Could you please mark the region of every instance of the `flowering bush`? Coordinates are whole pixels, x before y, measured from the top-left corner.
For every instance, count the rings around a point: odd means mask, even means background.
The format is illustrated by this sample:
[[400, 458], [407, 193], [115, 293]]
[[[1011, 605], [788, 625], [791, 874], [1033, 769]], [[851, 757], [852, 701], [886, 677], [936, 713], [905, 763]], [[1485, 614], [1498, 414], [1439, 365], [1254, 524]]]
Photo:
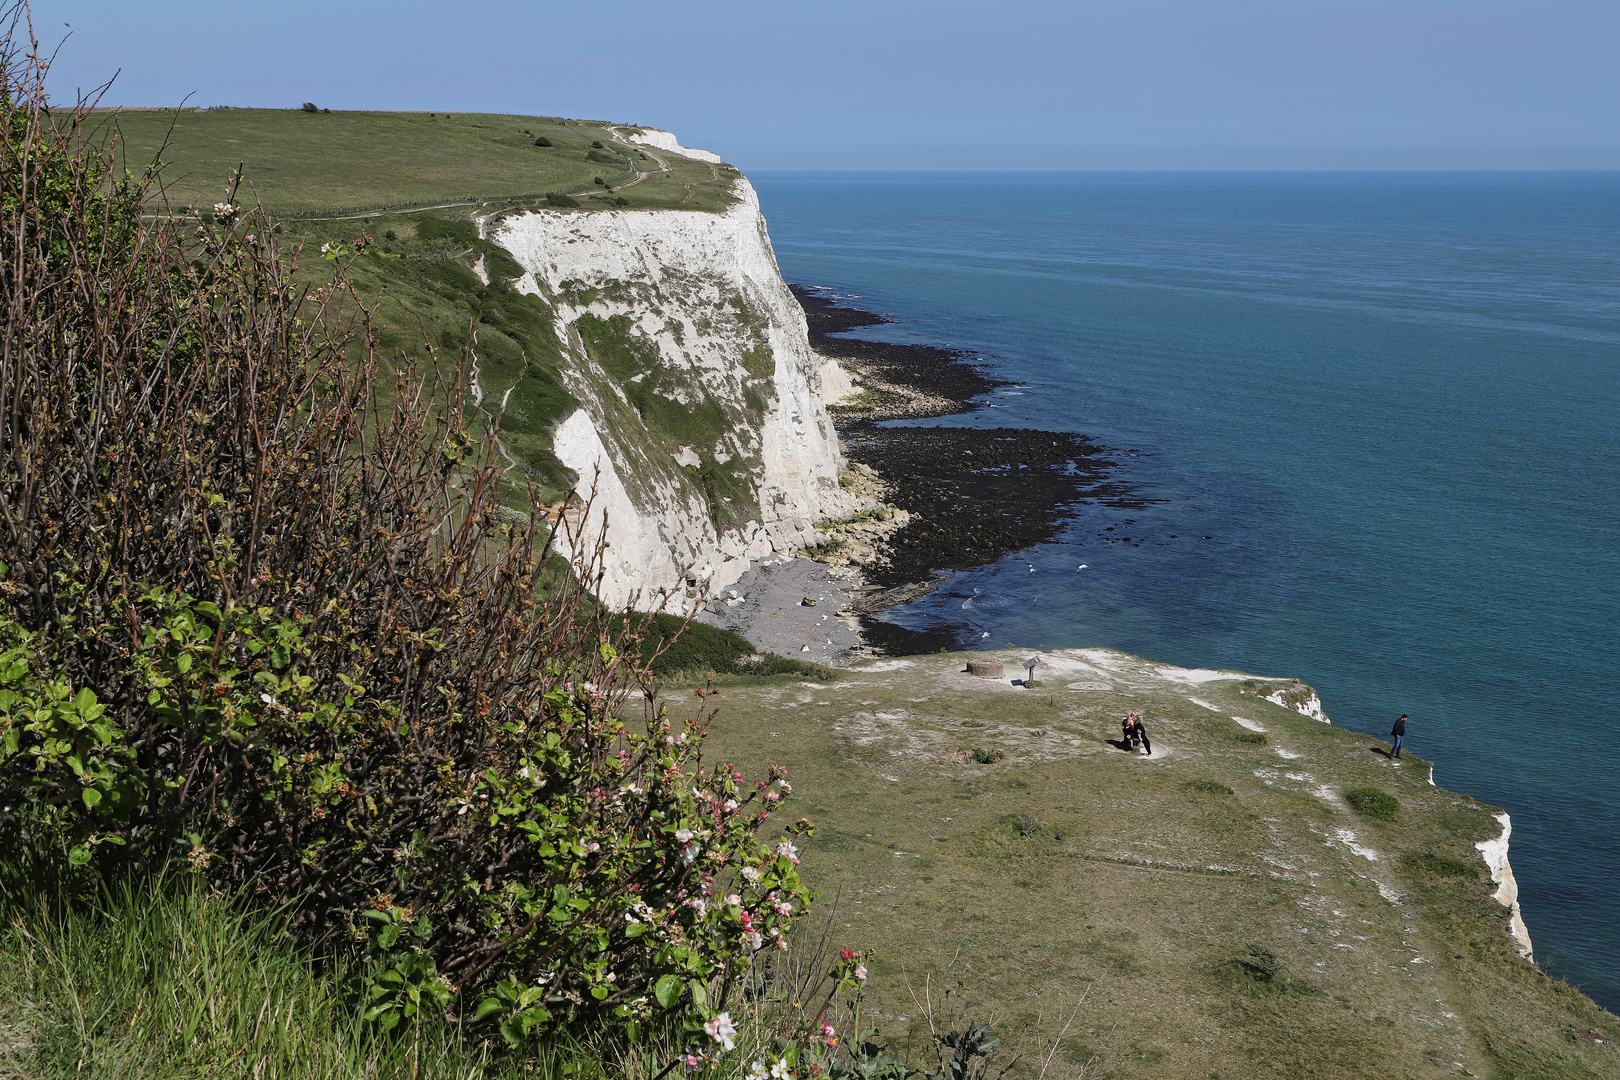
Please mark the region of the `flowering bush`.
[[194, 233], [140, 218], [147, 186], [119, 181], [80, 138], [79, 117], [46, 114], [42, 90], [10, 65], [0, 96], [0, 229], [9, 241], [0, 286], [11, 320], [0, 347], [0, 553], [0, 846], [21, 882], [52, 877], [88, 892], [109, 878], [177, 869], [294, 909], [294, 929], [316, 948], [369, 961], [365, 1014], [388, 1028], [446, 1008], [484, 1021], [511, 1042], [564, 1025], [658, 1026], [699, 1047], [723, 1047], [733, 1035], [726, 1003], [754, 953], [777, 946], [812, 896], [798, 877], [796, 840], [810, 823], [764, 834], [787, 786], [781, 768], [756, 781], [702, 760], [707, 695], [679, 717], [657, 696], [642, 649], [651, 616], [600, 609], [601, 546], [568, 571], [555, 566], [540, 515], [516, 522], [502, 501], [539, 502], [509, 476], [491, 424], [467, 404], [462, 370], [419, 371], [407, 357], [390, 360], [391, 394], [376, 385], [375, 333], [345, 283], [347, 253], [331, 250], [331, 284], [306, 292], [262, 215], [237, 208], [234, 189]]

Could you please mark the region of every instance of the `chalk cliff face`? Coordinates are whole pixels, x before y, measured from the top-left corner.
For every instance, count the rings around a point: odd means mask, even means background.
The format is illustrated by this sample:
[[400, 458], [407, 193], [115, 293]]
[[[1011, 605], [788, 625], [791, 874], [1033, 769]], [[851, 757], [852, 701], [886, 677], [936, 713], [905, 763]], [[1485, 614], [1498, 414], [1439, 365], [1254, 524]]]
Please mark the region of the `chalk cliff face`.
[[627, 137], [630, 142], [672, 152], [696, 160], [717, 164], [722, 162], [721, 156], [712, 152], [693, 148], [683, 147], [672, 133], [658, 129], [631, 130]]
[[1509, 910], [1508, 933], [1515, 943], [1516, 950], [1521, 957], [1532, 958], [1532, 942], [1518, 902], [1518, 888], [1508, 856], [1511, 819], [1507, 813], [1502, 812], [1495, 815], [1503, 830], [1498, 838], [1476, 844], [1490, 869], [1492, 879], [1499, 886], [1493, 897]]
[[542, 296], [552, 308], [567, 357], [562, 378], [581, 407], [563, 420], [554, 434], [554, 453], [580, 476], [580, 491], [596, 490], [588, 521], [593, 535], [606, 522], [610, 546], [604, 600], [621, 605], [640, 593], [640, 606], [650, 606], [659, 590], [674, 591], [681, 606], [694, 582], [720, 588], [735, 582], [756, 559], [817, 544], [813, 523], [851, 513], [854, 504], [837, 483], [841, 464], [836, 433], [824, 407], [821, 359], [810, 350], [803, 313], [781, 278], [754, 191], [739, 178], [734, 205], [720, 213], [672, 210], [538, 211], [507, 217], [491, 233], [525, 270], [515, 287]]
[[1312, 690], [1306, 696], [1292, 695], [1280, 690], [1266, 696], [1265, 700], [1287, 707], [1300, 714], [1323, 723], [1332, 723], [1324, 712], [1319, 696]]

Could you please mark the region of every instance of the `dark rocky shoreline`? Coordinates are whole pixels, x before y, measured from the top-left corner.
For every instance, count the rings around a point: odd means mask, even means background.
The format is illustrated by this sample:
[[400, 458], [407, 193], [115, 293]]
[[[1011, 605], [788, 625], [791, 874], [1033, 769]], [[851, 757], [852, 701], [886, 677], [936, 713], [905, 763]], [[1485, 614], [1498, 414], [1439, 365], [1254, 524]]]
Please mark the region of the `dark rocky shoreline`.
[[[935, 346], [878, 342], [841, 336], [849, 331], [892, 321], [880, 315], [838, 303], [820, 290], [794, 285], [791, 289], [805, 309], [813, 349], [837, 361], [870, 392], [858, 408], [830, 408], [850, 461], [871, 466], [892, 489], [887, 501], [910, 512], [914, 521], [891, 538], [888, 565], [866, 569], [865, 578], [881, 590], [871, 601], [908, 602], [929, 591], [942, 574], [990, 564], [1011, 553], [1054, 540], [1079, 504], [1095, 502], [1131, 508], [1142, 503], [1114, 474], [1117, 466], [1110, 451], [1082, 435], [1026, 429], [949, 426], [884, 426], [883, 421], [923, 419], [975, 411], [974, 399], [1007, 383], [989, 376], [964, 352]], [[956, 627], [943, 626], [918, 633], [871, 616], [881, 604], [869, 602], [860, 611], [865, 638], [872, 649], [896, 656], [962, 646]]]
[[870, 400], [854, 407], [833, 407], [829, 410], [839, 419], [875, 422], [898, 419], [923, 419], [972, 411], [971, 400], [1008, 383], [990, 377], [963, 351], [929, 345], [880, 342], [841, 336], [849, 331], [893, 322], [882, 315], [843, 305], [822, 290], [798, 285], [788, 286], [805, 311], [812, 348], [821, 355], [835, 360], [868, 389]]

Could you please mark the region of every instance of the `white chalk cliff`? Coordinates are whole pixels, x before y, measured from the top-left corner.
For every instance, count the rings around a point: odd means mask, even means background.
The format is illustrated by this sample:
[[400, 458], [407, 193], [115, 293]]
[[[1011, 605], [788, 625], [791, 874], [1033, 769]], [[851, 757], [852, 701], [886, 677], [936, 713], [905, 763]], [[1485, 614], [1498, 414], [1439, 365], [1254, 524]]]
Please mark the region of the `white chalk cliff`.
[[1286, 691], [1279, 690], [1266, 696], [1265, 700], [1281, 705], [1309, 718], [1325, 723], [1332, 723], [1324, 711], [1319, 696], [1313, 691], [1307, 696], [1298, 700], [1291, 700]]
[[1518, 902], [1518, 888], [1508, 856], [1511, 819], [1506, 812], [1494, 815], [1502, 827], [1502, 834], [1494, 839], [1481, 842], [1476, 845], [1490, 869], [1492, 879], [1498, 886], [1493, 898], [1509, 910], [1508, 933], [1515, 943], [1516, 950], [1522, 958], [1532, 959], [1533, 945]]
[[719, 155], [709, 151], [684, 147], [679, 142], [675, 135], [666, 130], [650, 129], [631, 130], [627, 137], [630, 142], [672, 152], [689, 158], [714, 164], [722, 163], [722, 159]]
[[[680, 608], [694, 583], [716, 589], [734, 583], [757, 559], [818, 544], [814, 524], [858, 509], [839, 486], [839, 440], [824, 406], [823, 360], [811, 351], [803, 311], [782, 281], [754, 190], [740, 177], [733, 188], [738, 201], [721, 213], [675, 210], [534, 211], [505, 218], [491, 233], [525, 270], [515, 287], [542, 296], [552, 306], [567, 359], [561, 378], [580, 406], [554, 430], [554, 451], [578, 475], [581, 493], [596, 487], [589, 522], [592, 534], [606, 521], [610, 546], [603, 599], [652, 606], [660, 589], [673, 593]], [[650, 144], [693, 157], [670, 136], [660, 143], [650, 131]]]

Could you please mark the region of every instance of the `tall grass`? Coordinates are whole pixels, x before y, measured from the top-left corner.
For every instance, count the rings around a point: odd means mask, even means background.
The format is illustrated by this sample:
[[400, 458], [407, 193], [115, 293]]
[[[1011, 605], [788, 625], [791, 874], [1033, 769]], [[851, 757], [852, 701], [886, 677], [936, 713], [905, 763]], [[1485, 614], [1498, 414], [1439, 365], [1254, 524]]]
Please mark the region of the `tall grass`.
[[[95, 904], [67, 903], [18, 887], [15, 874], [0, 874], [0, 1080], [263, 1080], [325, 1078], [396, 1080], [743, 1080], [755, 1062], [825, 1018], [846, 1037], [826, 1063], [834, 1076], [928, 1077], [946, 1066], [953, 1045], [893, 1047], [916, 1064], [900, 1067], [901, 1055], [850, 1057], [862, 1028], [858, 1000], [830, 996], [831, 930], [795, 933], [789, 951], [769, 954], [748, 976], [733, 1012], [739, 1028], [735, 1051], [695, 1072], [679, 1064], [675, 1043], [654, 1033], [637, 1045], [613, 1030], [508, 1049], [488, 1027], [471, 1031], [439, 1015], [387, 1032], [362, 1020], [353, 972], [340, 962], [319, 962], [289, 934], [288, 912], [257, 910], [196, 880], [171, 878], [128, 885], [105, 892]], [[957, 990], [921, 1008], [936, 1035], [970, 1027]], [[1017, 1040], [1032, 1060], [1025, 1073], [1044, 1076], [1067, 1029], [1055, 1036]]]
[[590, 1077], [607, 1073], [585, 1048], [557, 1048], [532, 1058], [522, 1069], [484, 1043], [437, 1019], [384, 1036], [364, 1021], [345, 989], [349, 973], [340, 966], [323, 968], [290, 940], [283, 913], [253, 912], [237, 902], [183, 881], [117, 889], [90, 911], [12, 894], [0, 930], [0, 1077], [216, 1078], [415, 1077], [467, 1078], [563, 1075]]

